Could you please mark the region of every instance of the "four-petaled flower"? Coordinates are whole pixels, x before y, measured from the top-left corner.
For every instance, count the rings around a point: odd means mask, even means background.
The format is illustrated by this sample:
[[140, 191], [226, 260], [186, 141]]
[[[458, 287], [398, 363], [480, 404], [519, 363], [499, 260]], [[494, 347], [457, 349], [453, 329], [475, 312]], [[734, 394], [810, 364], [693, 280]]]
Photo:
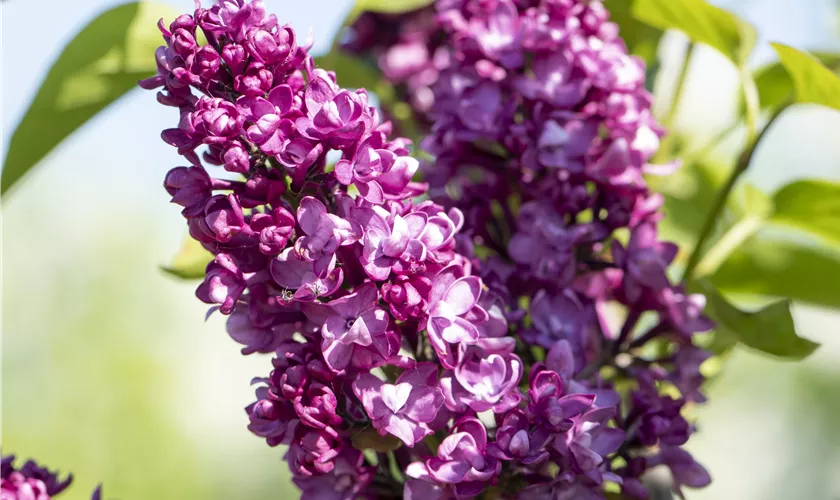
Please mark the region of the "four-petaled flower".
[[421, 363], [405, 372], [392, 384], [386, 383], [370, 373], [361, 373], [353, 383], [353, 392], [361, 401], [374, 426], [383, 436], [389, 433], [404, 442], [407, 446], [412, 447], [426, 436], [433, 432], [428, 424], [434, 421], [443, 403], [443, 396], [437, 386], [437, 366], [432, 363]]
[[339, 247], [352, 244], [360, 238], [362, 230], [358, 223], [353, 220], [346, 220], [334, 214], [328, 213], [323, 203], [315, 198], [308, 196], [303, 198], [297, 211], [297, 217], [298, 223], [305, 234], [298, 239], [295, 245], [296, 252], [306, 260], [315, 262], [314, 270], [319, 276], [324, 277], [335, 268], [335, 253]]
[[369, 346], [374, 343], [375, 338], [385, 332], [389, 325], [388, 314], [378, 306], [379, 292], [373, 283], [367, 282], [351, 294], [327, 303], [312, 302], [303, 304], [303, 310], [310, 320], [322, 326], [322, 348], [326, 362], [334, 371], [340, 371], [347, 367], [351, 360], [354, 346]]
[[462, 276], [463, 269], [458, 266], [449, 266], [438, 273], [433, 280], [428, 302], [428, 317], [426, 329], [429, 340], [444, 367], [452, 369], [456, 367], [456, 360], [450, 344], [473, 343], [480, 337], [477, 326], [471, 321], [477, 318], [486, 320], [487, 313], [477, 305], [481, 291], [481, 282], [477, 276]]

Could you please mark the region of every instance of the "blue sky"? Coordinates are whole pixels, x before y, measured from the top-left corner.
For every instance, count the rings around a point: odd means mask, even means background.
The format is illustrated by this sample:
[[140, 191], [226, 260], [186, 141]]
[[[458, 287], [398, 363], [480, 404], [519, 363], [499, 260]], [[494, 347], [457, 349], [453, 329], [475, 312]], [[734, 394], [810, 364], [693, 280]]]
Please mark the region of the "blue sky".
[[[7, 0], [2, 3], [2, 65], [4, 72], [2, 84], [2, 144], [4, 153], [14, 126], [25, 111], [44, 74], [65, 43], [94, 15], [122, 1], [118, 0], [75, 0], [71, 2], [49, 2], [49, 9], [43, 1]], [[783, 42], [801, 48], [840, 49], [836, 0], [728, 0], [716, 3], [729, 7], [755, 24], [761, 34], [761, 44], [754, 56], [755, 65], [773, 59], [773, 53], [766, 42], [771, 40]], [[724, 103], [733, 96], [734, 74], [712, 51], [701, 51], [697, 66], [704, 70], [692, 75], [692, 88], [687, 101], [699, 103], [697, 107], [687, 106], [685, 115], [692, 117], [691, 125], [711, 129], [731, 116], [703, 105], [703, 101], [719, 99]], [[311, 27], [315, 36], [317, 50], [323, 50], [328, 46], [334, 32], [353, 0], [314, 0], [307, 2], [284, 0], [265, 0], [268, 9], [304, 33]], [[149, 95], [136, 90], [93, 122], [86, 129], [97, 128], [109, 123], [96, 132], [97, 143], [107, 142], [123, 146], [123, 141], [113, 136], [122, 130], [121, 123], [156, 123], [163, 119], [165, 111], [152, 105], [153, 101]], [[166, 159], [155, 155], [161, 151], [155, 135], [136, 130], [137, 135], [132, 142], [152, 154], [152, 159]], [[78, 150], [88, 163], [93, 153], [88, 131], [84, 130], [67, 143], [81, 142], [86, 146]], [[184, 11], [193, 10], [193, 0], [166, 0], [170, 5]], [[143, 170], [158, 178], [161, 171], [155, 168]], [[707, 99], [691, 99], [696, 92], [703, 94]], [[67, 150], [58, 148], [54, 155]]]

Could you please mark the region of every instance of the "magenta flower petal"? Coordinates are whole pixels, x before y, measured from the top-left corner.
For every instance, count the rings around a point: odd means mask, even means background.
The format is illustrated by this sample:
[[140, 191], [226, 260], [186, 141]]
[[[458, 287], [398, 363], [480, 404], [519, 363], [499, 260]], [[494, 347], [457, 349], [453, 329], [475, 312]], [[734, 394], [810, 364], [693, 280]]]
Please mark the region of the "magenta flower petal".
[[442, 300], [451, 306], [451, 314], [458, 315], [463, 315], [472, 309], [479, 300], [481, 289], [481, 284], [480, 279], [474, 276], [457, 279], [448, 289]]
[[317, 232], [321, 218], [326, 215], [326, 209], [322, 203], [315, 198], [307, 196], [302, 199], [297, 214], [298, 223], [307, 235], [313, 235]]

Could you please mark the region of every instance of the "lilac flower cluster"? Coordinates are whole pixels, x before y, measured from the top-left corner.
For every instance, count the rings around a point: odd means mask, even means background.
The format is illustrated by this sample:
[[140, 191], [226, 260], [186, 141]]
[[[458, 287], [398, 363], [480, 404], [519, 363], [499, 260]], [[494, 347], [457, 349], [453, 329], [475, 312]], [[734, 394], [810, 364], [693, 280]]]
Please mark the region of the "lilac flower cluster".
[[[60, 473], [56, 471], [51, 471], [32, 460], [28, 460], [19, 468], [14, 466], [15, 455], [2, 456], [0, 464], [0, 500], [48, 500], [62, 493], [69, 487], [73, 480], [73, 475], [69, 474], [63, 479], [59, 479]], [[92, 500], [99, 500], [102, 489], [98, 488], [93, 493]]]
[[[272, 445], [288, 444], [287, 459], [297, 484], [308, 494], [348, 498], [388, 488], [400, 493], [354, 446], [353, 437], [372, 429], [375, 435], [395, 438], [419, 454], [405, 454], [405, 463], [431, 455], [425, 440], [436, 432], [447, 433], [462, 418], [474, 418], [475, 408], [511, 408], [519, 402], [517, 390], [523, 367], [503, 326], [482, 305], [482, 282], [471, 274], [471, 263], [456, 251], [455, 236], [465, 221], [459, 209], [445, 210], [433, 201], [414, 201], [427, 187], [411, 181], [419, 163], [409, 155], [409, 140], [389, 138], [390, 126], [369, 103], [366, 91], [341, 89], [334, 74], [314, 66], [307, 44], [299, 45], [294, 31], [266, 14], [260, 1], [224, 1], [160, 26], [166, 45], [157, 50], [159, 74], [140, 83], [146, 88], [162, 87], [158, 101], [180, 109], [180, 125], [161, 134], [191, 164], [169, 171], [164, 185], [187, 220], [191, 235], [215, 256], [196, 295], [228, 316], [228, 331], [247, 353], [275, 353], [274, 368], [257, 391], [257, 401], [249, 406], [250, 430]], [[204, 164], [221, 166], [213, 177]], [[208, 43], [199, 46], [199, 29]], [[331, 153], [338, 159], [333, 166], [327, 163]]]
[[[659, 199], [647, 191], [641, 174], [662, 133], [651, 118], [640, 62], [629, 57], [600, 3], [569, 0], [441, 0], [418, 24], [436, 31], [423, 50], [434, 50], [426, 87], [417, 84], [410, 93], [431, 121], [430, 135], [423, 144], [437, 160], [425, 173], [429, 184], [412, 181], [420, 163], [410, 156], [410, 140], [391, 137], [391, 123], [382, 121], [364, 89], [342, 89], [336, 74], [317, 67], [293, 30], [266, 13], [260, 0], [223, 0], [160, 27], [166, 45], [157, 49], [158, 75], [140, 83], [145, 88], [159, 88], [158, 101], [181, 111], [179, 125], [161, 134], [190, 164], [169, 171], [164, 185], [186, 219], [192, 236], [215, 256], [195, 294], [227, 317], [227, 330], [245, 353], [274, 353], [272, 372], [258, 381], [257, 400], [247, 408], [250, 430], [271, 445], [288, 445], [286, 460], [305, 498], [472, 498], [489, 491], [496, 498], [603, 498], [606, 482], [620, 484], [626, 494], [645, 498], [641, 475], [652, 466], [668, 465], [678, 485], [703, 486], [709, 477], [681, 447], [693, 429], [680, 412], [686, 403], [701, 400], [699, 367], [707, 354], [691, 345], [691, 335], [711, 326], [702, 316], [702, 300], [671, 284], [666, 273], [676, 248], [656, 238]], [[620, 305], [626, 313], [623, 327], [613, 328], [610, 312]], [[644, 315], [658, 318], [646, 332], [637, 332]], [[627, 380], [635, 383], [624, 399], [615, 387]], [[629, 243], [619, 243], [618, 230], [629, 230]], [[656, 343], [658, 357], [647, 354]]]
[[[491, 296], [519, 342], [516, 352], [531, 365], [526, 407], [497, 411], [496, 441], [487, 447], [495, 459], [516, 461], [531, 496], [601, 498], [603, 481], [619, 482], [625, 496], [648, 498], [641, 476], [648, 469], [663, 464], [671, 469], [674, 486], [705, 487], [710, 477], [681, 447], [694, 429], [681, 414], [686, 404], [703, 402], [701, 365], [711, 354], [692, 344], [692, 336], [714, 326], [703, 314], [704, 297], [690, 294], [668, 278], [668, 268], [678, 252], [675, 245], [658, 240], [657, 227], [663, 198], [649, 191], [642, 175], [668, 173], [678, 165], [650, 165], [663, 132], [651, 115], [643, 62], [629, 55], [602, 2], [573, 0], [438, 0], [432, 6], [397, 16], [367, 12], [358, 18], [343, 47], [359, 55], [376, 59], [382, 73], [413, 108], [419, 123], [429, 124], [423, 146], [436, 160], [422, 169], [433, 199], [462, 210], [466, 220], [458, 244], [488, 288], [483, 297]], [[415, 467], [416, 478], [434, 484], [436, 477]], [[631, 387], [622, 399], [616, 386]]]

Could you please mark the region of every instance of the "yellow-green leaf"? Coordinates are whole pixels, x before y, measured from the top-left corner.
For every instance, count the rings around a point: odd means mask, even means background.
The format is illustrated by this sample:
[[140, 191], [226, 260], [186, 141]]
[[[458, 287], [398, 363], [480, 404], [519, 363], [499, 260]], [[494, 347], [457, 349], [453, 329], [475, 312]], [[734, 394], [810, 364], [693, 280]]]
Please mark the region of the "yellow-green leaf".
[[735, 250], [709, 280], [722, 291], [731, 294], [754, 295], [788, 298], [823, 306], [840, 308], [840, 257], [840, 253], [834, 249], [809, 245], [800, 242], [754, 238]]
[[137, 80], [151, 76], [156, 70], [154, 51], [163, 42], [156, 24], [160, 17], [174, 18], [176, 14], [170, 7], [159, 3], [136, 2], [115, 7], [101, 14], [88, 24], [69, 42], [51, 68], [29, 108], [12, 135], [7, 156], [3, 166], [1, 192], [5, 193], [57, 145], [78, 128], [117, 99], [136, 86]]
[[626, 44], [630, 53], [638, 56], [645, 60], [649, 70], [656, 62], [657, 49], [664, 31], [639, 21], [633, 16], [631, 10], [633, 0], [606, 0], [604, 3], [610, 13], [610, 20], [619, 26], [619, 34]]
[[187, 234], [183, 241], [181, 247], [169, 265], [161, 267], [164, 272], [182, 279], [200, 279], [204, 277], [206, 267], [213, 259], [213, 255], [201, 246], [202, 245]]
[[[753, 76], [758, 91], [761, 110], [775, 109], [795, 97], [794, 82], [785, 67], [778, 61], [764, 66], [755, 71]], [[812, 54], [831, 70], [836, 72], [840, 67], [840, 54], [823, 52]]]
[[773, 197], [775, 208], [771, 221], [783, 225], [812, 233], [835, 245], [840, 246], [840, 183], [833, 181], [812, 179], [793, 182], [785, 186], [775, 193]]
[[780, 57], [780, 61], [792, 79], [796, 93], [796, 101], [802, 103], [810, 103], [817, 104], [840, 110], [840, 78], [814, 56], [807, 53], [779, 43], [771, 44]]
[[641, 21], [663, 30], [672, 29], [681, 31], [694, 41], [708, 45], [719, 51], [734, 62], [736, 66], [743, 67], [756, 42], [757, 36], [754, 27], [728, 11], [714, 6], [703, 0], [635, 0], [633, 7], [633, 15]]

